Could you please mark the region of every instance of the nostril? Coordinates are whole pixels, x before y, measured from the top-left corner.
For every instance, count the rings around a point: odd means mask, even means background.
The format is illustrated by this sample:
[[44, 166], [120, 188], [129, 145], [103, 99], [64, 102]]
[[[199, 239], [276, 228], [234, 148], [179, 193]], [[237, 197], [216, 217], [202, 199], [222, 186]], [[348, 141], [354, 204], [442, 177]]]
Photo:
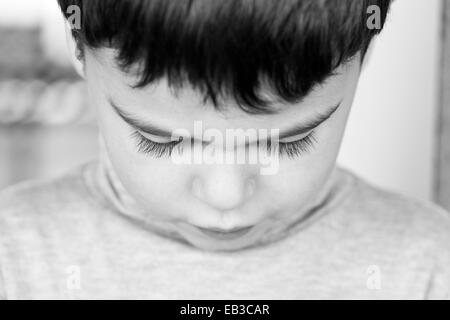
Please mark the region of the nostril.
[[255, 192], [256, 188], [256, 181], [253, 179], [249, 179], [247, 184], [246, 187], [246, 199], [250, 198]]
[[201, 183], [199, 178], [195, 178], [192, 182], [192, 192], [194, 196], [200, 199], [202, 199], [204, 198], [204, 194], [202, 190]]
[[230, 180], [229, 177], [221, 177], [223, 178], [209, 176], [202, 179], [198, 177], [192, 180], [192, 194], [198, 199], [212, 207], [213, 207], [219, 210], [231, 210], [240, 206], [254, 194], [256, 187], [256, 183], [254, 179], [248, 180], [236, 179]]

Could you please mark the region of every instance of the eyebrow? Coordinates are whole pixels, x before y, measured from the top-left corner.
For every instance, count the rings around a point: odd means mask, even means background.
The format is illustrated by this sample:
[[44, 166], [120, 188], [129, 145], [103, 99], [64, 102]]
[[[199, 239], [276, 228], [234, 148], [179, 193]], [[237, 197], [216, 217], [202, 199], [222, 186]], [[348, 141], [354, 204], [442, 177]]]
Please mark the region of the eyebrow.
[[[142, 120], [122, 109], [110, 98], [108, 98], [109, 103], [116, 113], [128, 124], [138, 130], [151, 135], [167, 138], [172, 138], [172, 132], [161, 128], [149, 122]], [[317, 114], [312, 118], [305, 122], [296, 125], [291, 128], [286, 130], [279, 134], [279, 139], [282, 139], [307, 133], [317, 127], [331, 117], [341, 105], [342, 101], [341, 100], [338, 104], [328, 108], [325, 112]]]
[[121, 118], [127, 123], [136, 129], [145, 133], [161, 137], [170, 138], [172, 137], [172, 132], [165, 130], [154, 125], [146, 121], [143, 121], [135, 116], [123, 110], [119, 107], [117, 105], [110, 97], [108, 100], [110, 105]]
[[296, 126], [279, 133], [279, 139], [282, 139], [299, 135], [304, 134], [314, 129], [327, 120], [333, 115], [342, 103], [342, 99], [338, 104], [328, 108], [325, 112], [317, 114], [314, 117], [303, 123], [295, 125]]

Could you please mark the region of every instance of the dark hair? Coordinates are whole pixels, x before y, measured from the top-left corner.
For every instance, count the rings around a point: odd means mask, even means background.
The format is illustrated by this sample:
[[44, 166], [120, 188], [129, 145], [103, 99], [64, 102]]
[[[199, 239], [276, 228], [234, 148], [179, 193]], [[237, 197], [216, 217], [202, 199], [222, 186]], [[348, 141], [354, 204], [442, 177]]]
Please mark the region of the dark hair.
[[[67, 19], [70, 15], [67, 9], [70, 5], [77, 5], [81, 10], [81, 29], [71, 29], [81, 51], [85, 46], [91, 48], [110, 47], [118, 50], [116, 61], [123, 71], [128, 72], [133, 65], [140, 65], [136, 87], [142, 87], [166, 76], [171, 88], [179, 88], [187, 84], [201, 91], [206, 101], [211, 100], [216, 107], [220, 105], [219, 98], [231, 97], [247, 112], [268, 112], [269, 101], [261, 96], [260, 87], [265, 82], [283, 102], [293, 103], [300, 100], [315, 86], [331, 75], [336, 68], [360, 52], [363, 56], [373, 38], [383, 27], [391, 0], [57, 0]], [[380, 10], [381, 29], [370, 29], [367, 25], [367, 8], [375, 4]]]

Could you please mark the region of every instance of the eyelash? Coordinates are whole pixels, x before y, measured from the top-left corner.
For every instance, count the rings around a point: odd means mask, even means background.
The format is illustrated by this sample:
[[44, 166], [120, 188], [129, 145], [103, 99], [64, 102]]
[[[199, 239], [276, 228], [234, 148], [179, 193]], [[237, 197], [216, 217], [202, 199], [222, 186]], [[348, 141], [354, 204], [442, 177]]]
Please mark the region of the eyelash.
[[[171, 155], [173, 150], [182, 140], [163, 143], [153, 141], [145, 137], [136, 130], [132, 135], [132, 136], [136, 141], [138, 152], [151, 155], [157, 158], [168, 157]], [[286, 156], [290, 159], [293, 159], [302, 155], [310, 151], [314, 147], [317, 142], [315, 136], [315, 132], [311, 130], [311, 133], [301, 139], [294, 141], [285, 143], [279, 142], [278, 147], [279, 145], [278, 151], [280, 156]], [[270, 142], [267, 146], [270, 151]]]
[[293, 159], [302, 155], [310, 151], [316, 145], [317, 141], [315, 137], [315, 132], [311, 130], [311, 133], [301, 139], [287, 143], [279, 142], [279, 152], [280, 156], [286, 155], [289, 159]]
[[137, 144], [138, 151], [142, 153], [148, 154], [152, 154], [154, 157], [159, 158], [166, 157], [170, 156], [173, 150], [181, 141], [173, 141], [166, 143], [159, 143], [146, 138], [137, 131], [132, 133], [132, 137], [136, 140]]

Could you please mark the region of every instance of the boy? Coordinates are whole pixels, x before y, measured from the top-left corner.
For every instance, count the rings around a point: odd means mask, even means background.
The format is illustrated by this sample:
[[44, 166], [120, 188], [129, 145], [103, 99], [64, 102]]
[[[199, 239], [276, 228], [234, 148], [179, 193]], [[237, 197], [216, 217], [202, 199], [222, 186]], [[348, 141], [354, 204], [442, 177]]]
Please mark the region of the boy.
[[[334, 166], [365, 54], [373, 37], [381, 30], [391, 1], [387, 0], [189, 0], [58, 0], [69, 23], [69, 8], [80, 8], [81, 27], [72, 27], [68, 36], [75, 68], [87, 82], [90, 102], [97, 108], [100, 131], [101, 154], [98, 162], [90, 163], [58, 180], [25, 183], [1, 192], [0, 233], [1, 295], [6, 298], [86, 298], [227, 299], [426, 299], [448, 299], [450, 284], [450, 218], [447, 212], [430, 204], [412, 200], [376, 188], [348, 172]], [[379, 13], [380, 28], [368, 28], [368, 7]], [[235, 154], [244, 150], [244, 161], [236, 161]]]

